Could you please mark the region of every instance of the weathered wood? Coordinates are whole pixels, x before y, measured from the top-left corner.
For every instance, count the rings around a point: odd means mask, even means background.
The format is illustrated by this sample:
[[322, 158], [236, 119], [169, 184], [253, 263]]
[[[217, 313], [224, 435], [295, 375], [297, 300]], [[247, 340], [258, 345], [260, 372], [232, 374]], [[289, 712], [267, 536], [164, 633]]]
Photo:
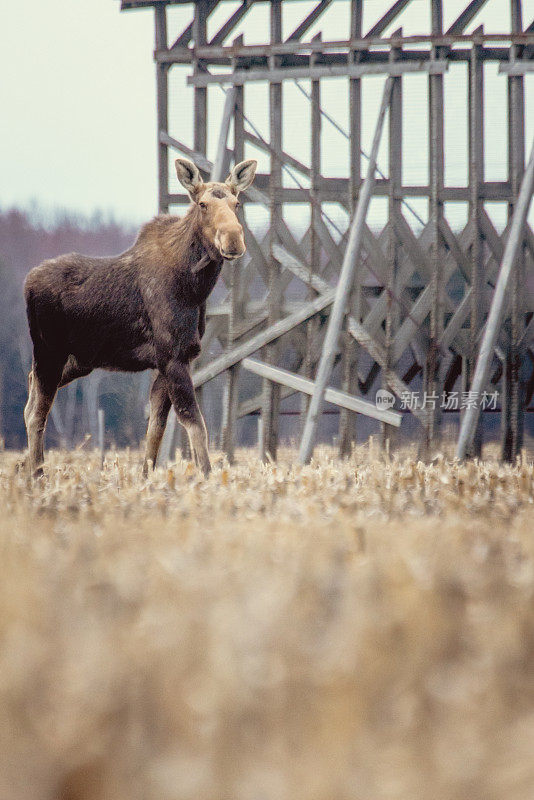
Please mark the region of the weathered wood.
[[[534, 42], [534, 32], [511, 33], [507, 31], [496, 33], [483, 33], [477, 30], [469, 34], [446, 34], [439, 36], [424, 33], [398, 37], [366, 36], [359, 39], [349, 39], [326, 41], [322, 44], [313, 45], [307, 41], [294, 40], [278, 43], [264, 43], [237, 47], [231, 46], [207, 46], [195, 48], [195, 57], [207, 60], [214, 59], [218, 61], [226, 59], [229, 65], [234, 58], [256, 60], [273, 56], [296, 55], [302, 52], [327, 52], [332, 55], [341, 54], [345, 56], [349, 50], [362, 50], [367, 60], [372, 61], [374, 56], [377, 61], [387, 62], [389, 56], [370, 50], [373, 46], [388, 47], [411, 46], [406, 55], [407, 59], [413, 57], [416, 61], [428, 59], [429, 51], [421, 49], [414, 52], [411, 48], [417, 44], [422, 44], [448, 48], [461, 44], [467, 45], [464, 49], [455, 48], [447, 57], [456, 60], [469, 60], [471, 45], [475, 42], [484, 47], [484, 59], [509, 61], [509, 51], [507, 47], [489, 47], [491, 43], [507, 42], [511, 44], [528, 45]], [[192, 52], [186, 48], [182, 48], [155, 53], [156, 60], [171, 61], [177, 57], [187, 57], [191, 60]]]
[[[389, 172], [388, 220], [390, 233], [388, 245], [388, 264], [386, 286], [385, 344], [387, 359], [387, 370], [382, 371], [382, 388], [390, 392], [391, 388], [387, 383], [387, 374], [393, 365], [391, 358], [391, 348], [394, 336], [400, 324], [400, 312], [399, 303], [394, 303], [394, 298], [400, 296], [399, 274], [401, 258], [400, 241], [404, 243], [404, 248], [409, 257], [425, 261], [424, 255], [401, 214], [402, 158], [402, 81], [398, 76], [391, 79], [392, 87], [389, 114], [388, 160]], [[382, 444], [390, 449], [395, 442], [394, 431], [385, 423], [381, 425]], [[395, 64], [402, 55], [402, 48], [392, 47], [389, 53], [390, 64]], [[394, 32], [395, 37], [402, 38], [402, 28]]]
[[[376, 405], [332, 387], [326, 387], [325, 392], [325, 400], [333, 404], [398, 427], [401, 423], [402, 415], [393, 411], [378, 409]], [[271, 381], [276, 382], [311, 396], [314, 390], [314, 382], [302, 376], [277, 367], [246, 357], [241, 364], [244, 368]]]
[[365, 75], [376, 75], [383, 74], [391, 76], [397, 76], [408, 73], [415, 73], [426, 72], [430, 74], [445, 73], [448, 69], [448, 62], [444, 60], [438, 61], [421, 61], [414, 62], [384, 63], [373, 64], [366, 63], [339, 65], [323, 65], [319, 66], [240, 70], [233, 73], [205, 73], [189, 76], [187, 80], [188, 85], [199, 87], [206, 87], [211, 84], [226, 85], [242, 85], [246, 83], [257, 81], [266, 81], [276, 84], [287, 79], [295, 80], [304, 79], [311, 80], [330, 77], [361, 77]]
[[[269, 197], [270, 222], [269, 235], [269, 253], [268, 318], [271, 326], [279, 318], [282, 296], [279, 281], [280, 266], [273, 251], [273, 246], [276, 242], [278, 233], [283, 227], [283, 210], [275, 192], [282, 184], [282, 165], [276, 155], [276, 151], [282, 151], [282, 82], [271, 82], [269, 88], [269, 119], [270, 143], [273, 149], [270, 160]], [[280, 388], [268, 381], [263, 382], [264, 402], [262, 408], [262, 439], [259, 443], [261, 459], [269, 458], [276, 459], [278, 443], [278, 432], [280, 397]], [[270, 43], [282, 42], [282, 0], [270, 0]], [[278, 357], [278, 349], [275, 343], [265, 350], [264, 358], [268, 363], [275, 364]], [[278, 64], [276, 56], [270, 56], [269, 67], [274, 73]]]
[[[444, 302], [445, 288], [443, 272], [444, 254], [442, 250], [443, 232], [445, 226], [445, 236], [449, 235], [450, 229], [443, 224], [444, 146], [444, 83], [442, 75], [431, 75], [429, 79], [429, 174], [430, 192], [429, 215], [432, 231], [431, 235], [430, 262], [431, 273], [428, 279], [431, 287], [430, 340], [427, 350], [424, 377], [425, 390], [428, 396], [441, 394], [439, 342], [443, 331], [444, 319]], [[425, 445], [427, 452], [439, 443], [441, 418], [440, 404], [436, 404], [435, 410], [429, 414]], [[442, 0], [432, 0], [431, 13], [432, 34], [441, 35], [443, 31], [443, 15]], [[438, 59], [442, 53], [438, 48], [433, 48], [432, 57]], [[451, 231], [450, 243], [451, 249], [455, 249], [456, 241]], [[460, 248], [456, 247], [456, 256], [460, 258]]]
[[216, 46], [224, 43], [224, 41], [241, 21], [245, 16], [255, 0], [245, 0], [242, 3], [214, 35], [210, 41], [210, 46]]
[[[486, 386], [491, 366], [491, 360], [499, 332], [503, 313], [507, 300], [507, 293], [514, 264], [523, 239], [523, 229], [530, 206], [534, 189], [534, 142], [533, 140], [529, 161], [522, 180], [520, 192], [513, 216], [509, 236], [507, 241], [487, 322], [484, 331], [472, 384], [472, 390], [480, 395]], [[457, 449], [457, 458], [464, 458], [474, 437], [480, 410], [477, 405], [467, 408], [461, 427]]]
[[[167, 134], [168, 120], [168, 66], [157, 62], [156, 67], [157, 124], [158, 146], [158, 208], [160, 213], [166, 213], [168, 209], [168, 166], [167, 147], [165, 141], [161, 137], [161, 133]], [[164, 5], [155, 7], [155, 42], [156, 50], [167, 45], [166, 9]]]
[[[239, 399], [239, 385], [240, 365], [237, 364], [230, 368], [225, 376], [225, 382], [223, 402], [223, 415], [221, 429], [221, 446], [228, 459], [229, 463], [233, 463], [235, 450], [237, 414]], [[234, 122], [234, 160], [236, 164], [244, 159], [244, 113], [243, 109], [244, 97], [243, 87], [233, 87], [227, 91], [224, 111], [221, 125], [227, 124], [229, 126], [232, 115]], [[226, 346], [228, 350], [232, 348], [239, 319], [243, 316], [244, 301], [241, 293], [242, 259], [230, 263], [230, 312], [228, 316], [227, 341]], [[226, 150], [226, 138], [223, 143], [224, 133], [221, 129], [217, 158], [222, 158]], [[235, 43], [240, 44], [241, 36]]]
[[[462, 34], [467, 26], [487, 1], [488, 0], [472, 0], [469, 4], [461, 13], [448, 29], [446, 33], [446, 36]], [[433, 35], [435, 32], [433, 29]]]
[[332, 0], [321, 0], [308, 15], [289, 36], [286, 40], [288, 42], [301, 39], [309, 29], [332, 3]]
[[[412, 0], [397, 0], [393, 5], [383, 16], [369, 31], [366, 36], [366, 38], [372, 38], [380, 36], [383, 32], [406, 7]], [[393, 34], [394, 38], [396, 38], [396, 34]]]
[[[507, 340], [506, 362], [507, 368], [503, 377], [503, 388], [501, 400], [501, 429], [502, 433], [501, 452], [503, 460], [513, 463], [519, 454], [523, 445], [524, 408], [526, 396], [525, 363], [525, 348], [522, 343], [522, 336], [525, 320], [525, 301], [524, 296], [525, 274], [525, 248], [523, 244], [519, 249], [511, 280], [511, 307], [510, 330], [504, 332]], [[525, 143], [525, 112], [524, 79], [523, 75], [509, 75], [507, 80], [508, 98], [508, 175], [514, 195], [518, 196], [525, 165], [524, 161]], [[512, 31], [522, 31], [522, 13], [521, 0], [511, 0]], [[512, 45], [510, 52], [510, 61], [515, 60], [519, 54], [517, 46]], [[508, 219], [512, 220], [515, 203], [510, 203], [508, 209]]]
[[236, 347], [231, 351], [220, 356], [204, 367], [196, 371], [193, 376], [193, 382], [196, 387], [212, 379], [225, 370], [287, 333], [300, 324], [332, 304], [336, 292], [332, 289], [313, 300], [303, 304], [299, 310], [279, 320]]
[[[481, 45], [473, 45], [468, 75], [469, 123], [469, 186], [470, 190], [469, 211], [470, 220], [473, 227], [473, 240], [471, 246], [471, 307], [469, 336], [470, 344], [468, 356], [464, 360], [463, 391], [470, 391], [475, 366], [478, 346], [478, 335], [482, 325], [481, 302], [483, 274], [483, 251], [481, 233], [479, 225], [481, 206], [479, 187], [484, 179], [484, 69], [481, 57]], [[472, 455], [480, 457], [482, 446], [482, 430], [480, 426], [472, 443]], [[477, 31], [482, 32], [481, 27]]]
[[[349, 166], [350, 170], [348, 204], [351, 216], [355, 214], [361, 183], [361, 119], [362, 115], [361, 92], [361, 78], [350, 78], [349, 83]], [[342, 335], [341, 388], [349, 394], [354, 394], [358, 385], [358, 366], [359, 346], [348, 330], [346, 318]], [[340, 455], [344, 457], [349, 456], [357, 437], [357, 416], [345, 408], [340, 412], [338, 437]], [[350, 38], [360, 38], [362, 34], [363, 12], [363, 0], [351, 0], [350, 29]], [[359, 274], [354, 281], [348, 303], [358, 321], [361, 319], [362, 307], [362, 284], [363, 264]], [[349, 62], [356, 65], [361, 59], [361, 51], [354, 51], [349, 54]], [[363, 237], [364, 250], [368, 229], [364, 224]]]
[[510, 77], [515, 76], [520, 76], [534, 72], [534, 62], [531, 60], [521, 59], [513, 61], [509, 63], [501, 63], [498, 70], [499, 74], [504, 74]]
[[312, 455], [318, 423], [324, 399], [324, 391], [331, 374], [336, 347], [351, 288], [355, 267], [363, 236], [363, 229], [374, 182], [377, 156], [386, 112], [390, 101], [392, 89], [392, 79], [388, 78], [385, 85], [370, 156], [368, 169], [352, 224], [332, 311], [330, 315], [316, 378], [314, 392], [308, 409], [306, 422], [299, 452], [300, 463], [308, 463]]

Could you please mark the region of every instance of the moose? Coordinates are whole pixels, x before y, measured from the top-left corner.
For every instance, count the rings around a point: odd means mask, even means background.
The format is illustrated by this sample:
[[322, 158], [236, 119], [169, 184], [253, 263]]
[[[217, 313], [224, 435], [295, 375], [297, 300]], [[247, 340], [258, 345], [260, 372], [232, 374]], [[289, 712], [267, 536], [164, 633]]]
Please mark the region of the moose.
[[206, 300], [217, 282], [224, 260], [239, 259], [245, 252], [243, 229], [237, 217], [238, 197], [254, 180], [257, 162], [248, 159], [234, 166], [225, 182], [204, 182], [196, 165], [187, 159], [178, 158], [175, 163], [178, 180], [187, 191], [192, 202], [183, 218], [171, 215], [159, 215], [143, 226], [133, 246], [118, 256], [95, 258], [72, 253], [46, 261], [30, 271], [24, 285], [28, 322], [33, 345], [33, 359], [29, 379], [29, 391], [24, 416], [28, 439], [29, 467], [33, 475], [41, 476], [44, 457], [44, 434], [48, 415], [59, 388], [97, 368], [118, 371], [156, 370], [150, 393], [149, 416], [143, 474], [147, 475], [150, 463], [155, 466], [171, 403], [180, 422], [187, 430], [194, 460], [205, 476], [211, 471], [206, 426], [196, 399], [190, 369], [191, 362], [200, 352], [205, 326]]

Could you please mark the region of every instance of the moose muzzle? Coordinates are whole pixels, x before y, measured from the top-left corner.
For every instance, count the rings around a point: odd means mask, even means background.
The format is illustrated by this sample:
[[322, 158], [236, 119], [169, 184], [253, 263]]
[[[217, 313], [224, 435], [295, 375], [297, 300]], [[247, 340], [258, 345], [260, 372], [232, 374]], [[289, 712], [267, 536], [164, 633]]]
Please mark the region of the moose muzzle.
[[226, 224], [219, 227], [215, 236], [215, 244], [223, 258], [228, 260], [232, 260], [242, 257], [246, 251], [242, 226], [238, 223], [233, 225]]

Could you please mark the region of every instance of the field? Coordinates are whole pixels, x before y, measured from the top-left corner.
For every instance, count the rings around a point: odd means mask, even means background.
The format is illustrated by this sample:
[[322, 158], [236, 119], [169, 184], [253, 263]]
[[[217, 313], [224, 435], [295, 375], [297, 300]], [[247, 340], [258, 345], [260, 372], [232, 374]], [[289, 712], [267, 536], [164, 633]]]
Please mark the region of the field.
[[21, 466], [21, 453], [0, 453], [0, 541], [2, 560], [0, 598], [0, 800], [477, 800], [531, 800], [534, 793], [534, 468], [525, 458], [512, 468], [492, 460], [462, 465], [437, 457], [425, 466], [407, 450], [389, 459], [370, 443], [343, 463], [324, 447], [308, 468], [295, 467], [296, 452], [285, 450], [277, 464], [261, 465], [253, 452], [241, 451], [233, 468], [216, 455], [214, 473], [205, 482], [182, 460], [142, 482], [139, 452], [108, 453], [102, 469], [97, 452], [48, 453], [46, 478], [32, 485]]

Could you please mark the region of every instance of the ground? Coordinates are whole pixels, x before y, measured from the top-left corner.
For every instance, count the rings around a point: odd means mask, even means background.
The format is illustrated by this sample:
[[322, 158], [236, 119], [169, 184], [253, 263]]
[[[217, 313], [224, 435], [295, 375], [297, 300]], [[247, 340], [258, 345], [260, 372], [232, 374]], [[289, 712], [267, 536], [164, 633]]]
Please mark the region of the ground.
[[216, 455], [213, 474], [205, 481], [183, 460], [142, 481], [140, 452], [107, 453], [103, 468], [97, 452], [49, 452], [45, 478], [33, 484], [21, 467], [21, 453], [0, 453], [0, 544], [2, 559], [0, 590], [0, 799], [12, 800], [424, 800], [532, 800], [534, 789], [534, 468], [525, 457], [512, 467], [490, 461], [460, 465], [439, 456], [425, 466], [409, 451], [386, 457], [371, 442], [342, 463], [331, 449], [321, 448], [309, 468], [297, 467], [295, 451], [283, 451], [279, 463], [262, 465], [253, 451], [241, 451], [233, 468]]

